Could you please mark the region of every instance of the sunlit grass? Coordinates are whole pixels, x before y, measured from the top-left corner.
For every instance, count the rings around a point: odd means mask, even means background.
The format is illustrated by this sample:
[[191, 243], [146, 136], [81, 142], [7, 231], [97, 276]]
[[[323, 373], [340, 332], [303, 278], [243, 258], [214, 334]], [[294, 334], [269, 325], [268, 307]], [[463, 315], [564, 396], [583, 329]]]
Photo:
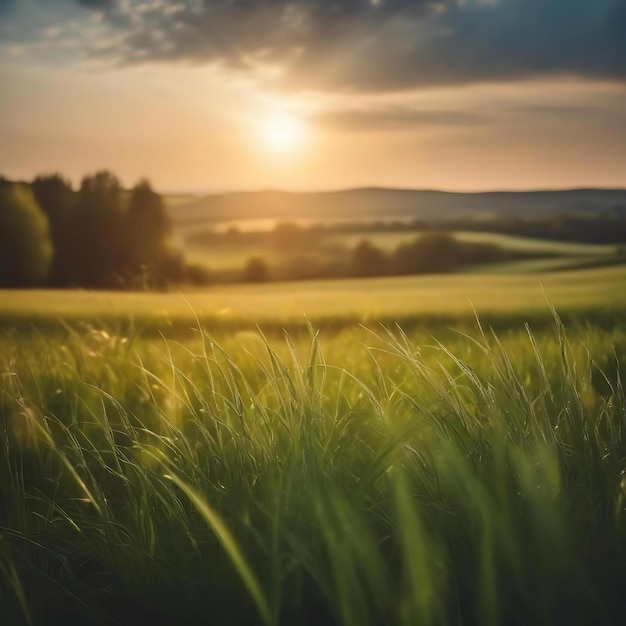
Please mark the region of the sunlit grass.
[[5, 333], [0, 340], [0, 423], [3, 449], [0, 459], [0, 608], [7, 623], [374, 624], [619, 624], [624, 616], [624, 491], [626, 404], [622, 383], [626, 333], [617, 319], [611, 330], [584, 323], [566, 331], [556, 318], [549, 329], [527, 330], [521, 324], [495, 335], [475, 322], [462, 335], [437, 324], [408, 335], [399, 329], [351, 327], [336, 333], [265, 337], [256, 332], [211, 333], [196, 326], [195, 337], [182, 342], [122, 335], [92, 324], [58, 335]]
[[30, 320], [82, 319], [133, 320], [140, 328], [142, 324], [157, 325], [164, 329], [173, 326], [193, 327], [197, 317], [209, 327], [254, 328], [256, 324], [279, 326], [301, 324], [304, 316], [319, 325], [388, 322], [426, 319], [430, 317], [473, 317], [474, 309], [484, 316], [517, 316], [523, 321], [547, 312], [547, 301], [563, 313], [584, 309], [619, 316], [626, 306], [626, 267], [611, 267], [541, 274], [499, 275], [440, 275], [350, 280], [334, 280], [225, 286], [181, 293], [122, 293], [114, 292], [5, 290], [0, 301], [0, 318], [13, 325]]

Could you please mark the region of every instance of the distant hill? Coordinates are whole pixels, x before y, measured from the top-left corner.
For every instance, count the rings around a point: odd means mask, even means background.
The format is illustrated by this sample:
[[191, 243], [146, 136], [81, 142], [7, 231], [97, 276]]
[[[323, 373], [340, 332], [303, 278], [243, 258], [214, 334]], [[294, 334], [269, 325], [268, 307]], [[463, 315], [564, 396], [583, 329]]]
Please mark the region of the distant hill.
[[[457, 219], [486, 219], [496, 217], [535, 217], [562, 214], [626, 213], [626, 189], [583, 189], [540, 191], [501, 191], [468, 193], [427, 190], [377, 188], [359, 188], [339, 191], [317, 192], [258, 191], [246, 192], [231, 192], [202, 195], [178, 193], [164, 193], [163, 197], [175, 227], [182, 227], [231, 221], [267, 219], [284, 221], [302, 219], [318, 221], [334, 220], [363, 221], [374, 220], [413, 219], [433, 222]], [[15, 183], [0, 176], [0, 188]]]
[[174, 223], [180, 226], [196, 223], [254, 219], [313, 219], [317, 220], [340, 219], [351, 220], [409, 218], [433, 221], [457, 218], [528, 217], [551, 214], [609, 212], [615, 211], [626, 212], [626, 189], [584, 189], [549, 191], [461, 193], [440, 191], [373, 188], [362, 188], [342, 191], [322, 192], [292, 192], [276, 191], [236, 192], [205, 195], [187, 202], [180, 202], [171, 208], [171, 216]]

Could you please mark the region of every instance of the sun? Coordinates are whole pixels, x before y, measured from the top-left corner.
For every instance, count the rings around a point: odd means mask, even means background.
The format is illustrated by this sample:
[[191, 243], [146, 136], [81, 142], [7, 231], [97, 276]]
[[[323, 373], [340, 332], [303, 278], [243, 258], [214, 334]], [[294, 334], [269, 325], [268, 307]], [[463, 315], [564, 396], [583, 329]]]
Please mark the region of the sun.
[[307, 130], [305, 124], [298, 118], [288, 113], [280, 112], [269, 116], [261, 125], [261, 137], [264, 144], [270, 151], [277, 153], [291, 153], [305, 146]]

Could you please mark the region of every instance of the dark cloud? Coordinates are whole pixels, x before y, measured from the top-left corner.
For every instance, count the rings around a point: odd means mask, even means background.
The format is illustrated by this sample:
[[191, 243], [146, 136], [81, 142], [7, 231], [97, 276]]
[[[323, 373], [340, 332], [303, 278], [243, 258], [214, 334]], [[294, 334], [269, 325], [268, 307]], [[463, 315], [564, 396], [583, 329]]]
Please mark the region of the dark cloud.
[[450, 25], [449, 34], [439, 39], [430, 49], [435, 54], [433, 66], [444, 77], [447, 68], [452, 78], [475, 80], [530, 77], [543, 75], [568, 74], [600, 78], [626, 78], [626, 23], [624, 11], [625, 0], [501, 0], [495, 4], [457, 12], [446, 20]]
[[[358, 57], [348, 57], [340, 72], [330, 78], [358, 89], [398, 89], [437, 84], [455, 84], [499, 81], [563, 75], [626, 80], [626, 0], [500, 0], [488, 4], [468, 1], [464, 6], [448, 7], [437, 15], [418, 22], [383, 26], [365, 40]], [[311, 63], [304, 57], [297, 70], [311, 82], [324, 79], [324, 71], [333, 68], [331, 56], [321, 49], [322, 63]]]
[[[495, 128], [524, 127], [531, 123], [536, 125], [544, 122], [551, 126], [562, 124], [586, 124], [601, 122], [609, 127], [626, 128], [626, 107], [610, 98], [596, 96], [593, 102], [579, 102], [574, 104], [565, 102], [545, 103], [498, 101], [488, 103], [476, 102], [472, 105], [465, 104], [463, 109], [456, 108], [452, 105], [439, 109], [397, 104], [387, 105], [373, 104], [369, 107], [333, 108], [318, 112], [314, 119], [316, 127], [349, 132], [400, 132], [422, 129], [444, 129], [458, 131], [471, 130], [490, 131]], [[626, 96], [626, 92], [622, 89], [618, 92], [622, 99]]]
[[77, 4], [87, 8], [102, 10], [110, 10], [116, 8], [118, 4], [116, 0], [76, 0]]
[[97, 45], [97, 53], [123, 63], [154, 62], [218, 63], [252, 71], [261, 63], [281, 65], [283, 69], [281, 81], [288, 88], [348, 89], [366, 91], [399, 90], [431, 85], [502, 81], [566, 75], [626, 81], [626, 0], [65, 0], [101, 12], [117, 37], [109, 47]]
[[368, 0], [180, 0], [135, 0], [130, 2], [118, 2], [105, 13], [107, 20], [127, 33], [122, 51], [115, 47], [110, 53], [121, 52], [127, 62], [147, 59], [158, 60], [182, 60], [196, 63], [217, 61], [236, 66], [252, 67], [261, 62], [292, 63], [306, 59], [313, 62], [323, 42], [341, 54], [342, 43], [359, 38], [375, 31], [383, 20], [416, 18], [442, 0], [388, 0], [376, 7]]

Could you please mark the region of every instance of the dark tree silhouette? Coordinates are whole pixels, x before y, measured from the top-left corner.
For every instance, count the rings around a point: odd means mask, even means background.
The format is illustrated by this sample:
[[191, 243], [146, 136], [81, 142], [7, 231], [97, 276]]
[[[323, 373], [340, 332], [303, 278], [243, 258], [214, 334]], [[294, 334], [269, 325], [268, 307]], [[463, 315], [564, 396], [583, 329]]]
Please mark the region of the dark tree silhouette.
[[271, 281], [271, 274], [267, 262], [261, 257], [255, 256], [248, 259], [244, 272], [244, 281], [256, 283]]
[[[49, 257], [51, 248], [54, 253], [48, 284], [59, 287], [113, 288], [161, 287], [182, 282], [205, 284], [211, 281], [210, 273], [199, 267], [189, 266], [180, 252], [170, 247], [171, 228], [165, 204], [146, 179], [141, 180], [130, 192], [123, 190], [118, 179], [109, 171], [101, 171], [84, 178], [78, 191], [74, 191], [70, 183], [59, 174], [42, 175], [34, 179], [30, 186], [10, 182], [0, 177], [0, 189], [6, 209], [2, 216], [2, 247], [0, 258], [4, 272], [1, 285], [29, 285], [34, 281], [16, 268], [17, 259], [22, 259], [16, 248], [29, 240], [22, 235], [32, 226], [36, 231], [40, 221], [45, 227]], [[40, 259], [29, 244], [23, 247], [32, 257], [32, 267], [38, 266]]]
[[164, 273], [169, 265], [168, 261], [172, 255], [168, 247], [168, 242], [171, 232], [171, 225], [169, 221], [164, 203], [160, 195], [153, 191], [149, 181], [143, 179], [132, 189], [129, 205], [125, 218], [126, 222], [128, 265], [128, 270], [131, 276], [136, 277], [140, 276], [146, 285], [161, 284], [165, 278]]
[[52, 247], [49, 239], [47, 218], [37, 203], [29, 187], [17, 184], [8, 186], [4, 185], [0, 186], [0, 286], [5, 287], [39, 286], [45, 284], [52, 255]]
[[76, 249], [76, 240], [80, 235], [76, 230], [75, 216], [76, 206], [76, 196], [69, 182], [58, 174], [52, 174], [36, 177], [32, 183], [33, 192], [41, 208], [47, 216], [50, 227], [50, 235], [54, 251], [52, 266], [50, 276], [50, 284], [57, 286], [66, 286], [72, 284], [75, 272], [74, 267], [81, 261], [75, 257]]
[[461, 263], [460, 255], [463, 245], [456, 241], [451, 235], [444, 233], [432, 233], [424, 236], [410, 243], [400, 245], [394, 253], [392, 261], [395, 274], [414, 274], [440, 272], [449, 272], [455, 270]]
[[74, 269], [78, 283], [84, 286], [97, 287], [118, 287], [124, 285], [125, 270], [128, 264], [127, 245], [122, 198], [122, 189], [118, 179], [108, 171], [102, 171], [84, 178], [78, 193], [74, 236], [71, 241], [74, 248], [72, 255], [76, 262]]
[[377, 276], [382, 276], [389, 273], [389, 261], [386, 254], [379, 248], [375, 246], [368, 240], [363, 240], [357, 245], [352, 254], [351, 265], [351, 274], [358, 277]]

